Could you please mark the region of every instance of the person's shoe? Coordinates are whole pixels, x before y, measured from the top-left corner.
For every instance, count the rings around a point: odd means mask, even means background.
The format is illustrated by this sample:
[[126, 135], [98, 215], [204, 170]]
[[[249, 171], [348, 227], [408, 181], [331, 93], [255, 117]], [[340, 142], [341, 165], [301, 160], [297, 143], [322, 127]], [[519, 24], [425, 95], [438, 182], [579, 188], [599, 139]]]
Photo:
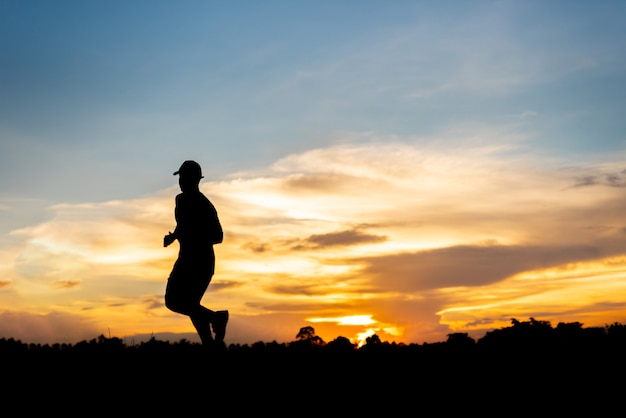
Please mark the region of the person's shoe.
[[214, 319], [212, 322], [213, 331], [215, 334], [215, 342], [223, 342], [225, 336], [226, 328], [227, 323], [229, 318], [229, 312], [226, 310], [222, 310], [220, 311], [216, 311]]

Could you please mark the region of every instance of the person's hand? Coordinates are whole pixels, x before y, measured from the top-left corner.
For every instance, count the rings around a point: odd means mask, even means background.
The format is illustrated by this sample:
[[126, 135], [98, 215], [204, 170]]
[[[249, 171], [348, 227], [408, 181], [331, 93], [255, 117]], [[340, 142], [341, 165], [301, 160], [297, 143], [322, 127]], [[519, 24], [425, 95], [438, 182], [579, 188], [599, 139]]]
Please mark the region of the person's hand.
[[167, 236], [165, 234], [163, 242], [165, 247], [169, 246], [175, 239], [175, 236], [170, 231]]

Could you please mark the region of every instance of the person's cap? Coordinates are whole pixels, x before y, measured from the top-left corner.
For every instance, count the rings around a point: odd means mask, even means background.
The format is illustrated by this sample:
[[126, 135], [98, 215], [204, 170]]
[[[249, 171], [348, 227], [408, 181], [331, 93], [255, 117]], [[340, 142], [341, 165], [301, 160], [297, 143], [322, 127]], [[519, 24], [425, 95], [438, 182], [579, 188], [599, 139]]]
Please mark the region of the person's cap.
[[179, 175], [187, 177], [203, 178], [200, 165], [196, 161], [188, 160], [183, 162], [178, 171], [174, 172], [173, 175]]

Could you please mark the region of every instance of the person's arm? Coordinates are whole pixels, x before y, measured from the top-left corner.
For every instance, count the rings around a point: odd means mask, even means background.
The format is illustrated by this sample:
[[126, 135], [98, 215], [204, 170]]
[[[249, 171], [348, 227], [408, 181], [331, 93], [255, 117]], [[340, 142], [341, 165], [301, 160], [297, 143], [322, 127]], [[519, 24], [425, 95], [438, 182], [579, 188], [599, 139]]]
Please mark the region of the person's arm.
[[167, 235], [164, 236], [163, 244], [164, 242], [164, 247], [167, 247], [177, 239], [175, 232], [174, 233], [170, 232], [169, 231]]
[[177, 239], [178, 239], [178, 222], [179, 200], [180, 196], [177, 196], [175, 200], [175, 208], [174, 212], [175, 218], [177, 225], [173, 232], [168, 232], [168, 234], [164, 236], [164, 241], [163, 239], [164, 247], [167, 247]]

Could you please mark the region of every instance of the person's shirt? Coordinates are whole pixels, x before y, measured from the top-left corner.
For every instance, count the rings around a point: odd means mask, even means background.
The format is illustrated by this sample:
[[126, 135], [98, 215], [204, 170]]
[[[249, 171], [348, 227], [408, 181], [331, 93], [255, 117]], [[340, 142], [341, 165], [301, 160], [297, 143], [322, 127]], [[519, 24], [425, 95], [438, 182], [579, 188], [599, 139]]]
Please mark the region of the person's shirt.
[[223, 232], [216, 209], [206, 196], [199, 191], [195, 192], [187, 192], [181, 193], [176, 196], [175, 216], [176, 224], [175, 234], [180, 244], [180, 248], [181, 254], [206, 254], [207, 251], [212, 253], [214, 244], [222, 243], [223, 237]]

